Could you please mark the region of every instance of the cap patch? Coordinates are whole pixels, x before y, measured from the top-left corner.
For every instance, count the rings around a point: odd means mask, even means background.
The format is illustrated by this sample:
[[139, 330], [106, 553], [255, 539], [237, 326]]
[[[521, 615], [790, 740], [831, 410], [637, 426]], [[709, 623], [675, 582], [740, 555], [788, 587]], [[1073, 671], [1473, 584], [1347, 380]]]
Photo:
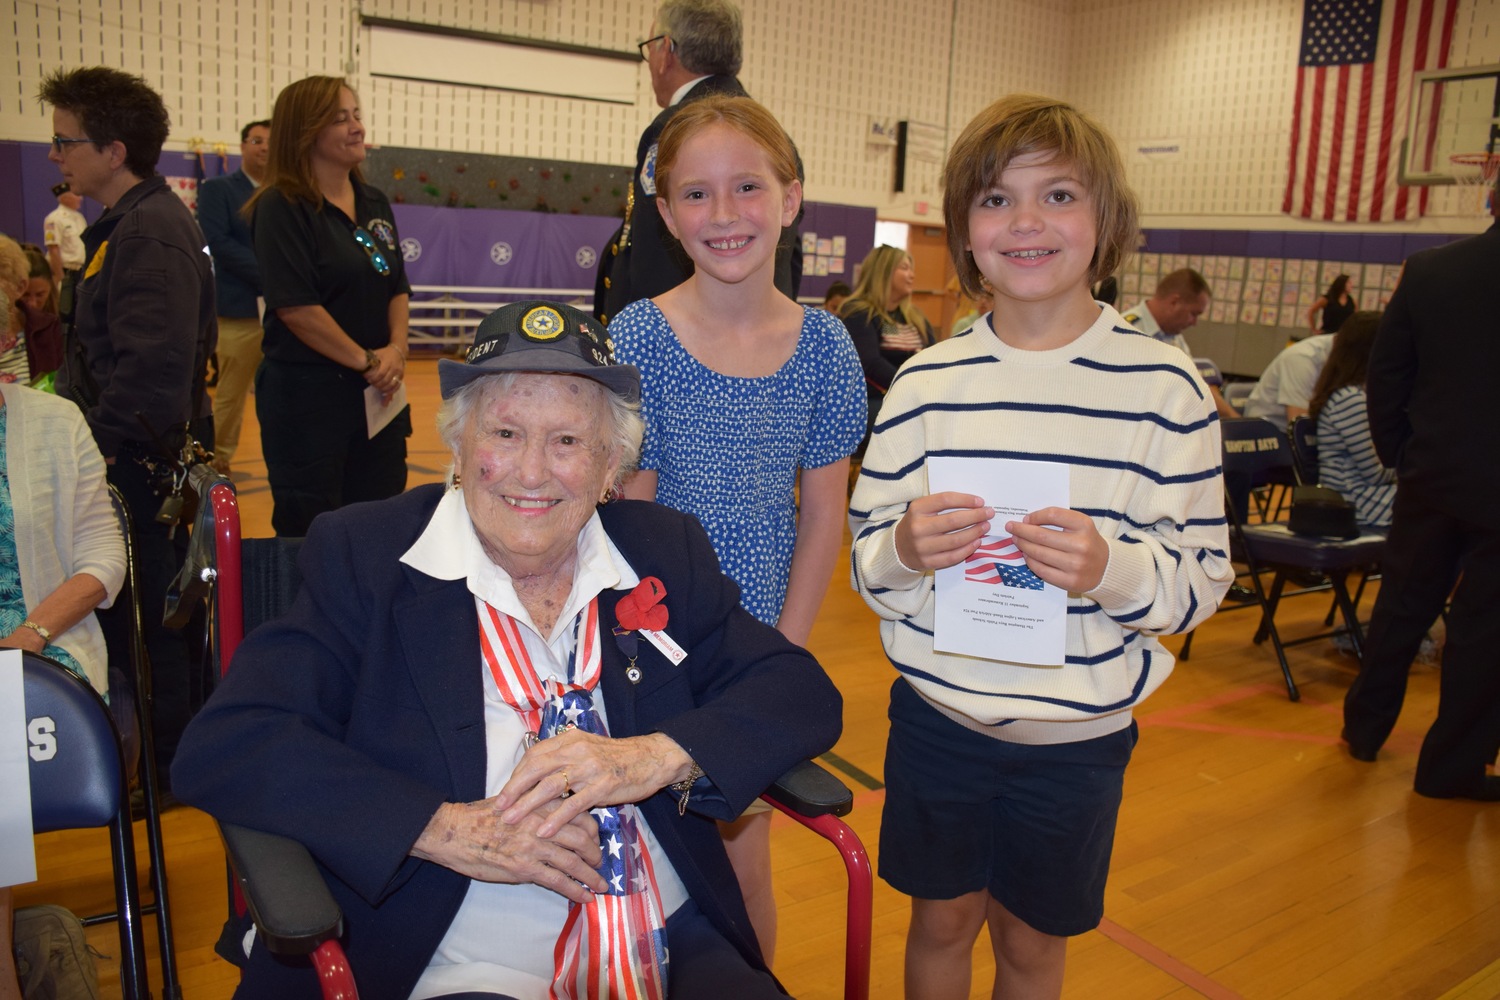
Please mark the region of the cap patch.
[[538, 306], [527, 312], [521, 322], [521, 332], [531, 341], [546, 342], [554, 340], [565, 332], [565, 324], [559, 312], [549, 306]]

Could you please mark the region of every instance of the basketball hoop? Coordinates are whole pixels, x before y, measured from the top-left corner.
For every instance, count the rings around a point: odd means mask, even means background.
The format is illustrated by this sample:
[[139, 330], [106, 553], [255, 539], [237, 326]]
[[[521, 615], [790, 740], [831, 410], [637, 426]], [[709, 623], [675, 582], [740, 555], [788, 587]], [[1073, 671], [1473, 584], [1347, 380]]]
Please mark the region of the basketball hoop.
[[1455, 167], [1454, 175], [1459, 189], [1467, 191], [1471, 210], [1482, 219], [1490, 215], [1490, 196], [1494, 189], [1496, 178], [1500, 173], [1500, 153], [1465, 153], [1452, 155], [1449, 159]]

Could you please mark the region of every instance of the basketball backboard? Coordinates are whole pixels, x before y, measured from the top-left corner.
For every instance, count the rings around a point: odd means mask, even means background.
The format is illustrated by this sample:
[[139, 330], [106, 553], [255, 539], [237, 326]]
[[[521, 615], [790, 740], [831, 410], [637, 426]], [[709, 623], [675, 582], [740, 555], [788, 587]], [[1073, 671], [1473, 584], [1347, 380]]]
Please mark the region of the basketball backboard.
[[1414, 72], [1409, 93], [1406, 135], [1401, 139], [1398, 180], [1401, 185], [1431, 186], [1463, 183], [1459, 174], [1467, 168], [1453, 163], [1453, 156], [1500, 153], [1500, 63]]

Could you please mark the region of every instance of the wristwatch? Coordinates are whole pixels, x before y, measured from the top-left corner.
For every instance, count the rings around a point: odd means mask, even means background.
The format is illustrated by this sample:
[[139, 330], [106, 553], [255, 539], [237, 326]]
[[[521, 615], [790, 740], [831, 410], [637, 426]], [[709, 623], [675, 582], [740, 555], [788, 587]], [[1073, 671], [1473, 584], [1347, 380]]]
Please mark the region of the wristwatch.
[[37, 633], [47, 645], [51, 643], [52, 635], [50, 631], [38, 623], [28, 618], [27, 620], [23, 621], [19, 627], [30, 629]]
[[365, 374], [377, 367], [379, 363], [379, 359], [373, 350], [366, 348], [364, 350], [366, 363], [364, 368], [359, 370], [359, 374]]

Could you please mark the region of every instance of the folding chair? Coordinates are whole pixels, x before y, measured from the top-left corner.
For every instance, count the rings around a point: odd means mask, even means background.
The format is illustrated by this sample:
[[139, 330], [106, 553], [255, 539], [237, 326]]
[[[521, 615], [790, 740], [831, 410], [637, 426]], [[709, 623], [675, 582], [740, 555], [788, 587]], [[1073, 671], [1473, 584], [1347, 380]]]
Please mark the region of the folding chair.
[[[339, 939], [343, 931], [341, 915], [308, 851], [294, 840], [221, 823], [221, 829], [237, 887], [265, 945], [276, 955], [307, 956], [318, 975], [326, 1000], [345, 1000], [359, 996]], [[257, 625], [276, 616], [290, 604], [300, 581], [294, 559], [301, 539], [242, 539], [234, 490], [227, 482], [213, 485], [207, 493], [213, 516], [214, 557], [217, 565], [216, 635], [222, 671], [226, 671], [243, 636]], [[854, 831], [838, 819], [852, 810], [852, 794], [840, 780], [811, 760], [788, 770], [762, 797], [773, 806], [837, 846], [848, 875], [845, 1000], [864, 1000], [868, 997], [873, 895], [872, 870], [865, 849]]]
[[135, 859], [134, 840], [125, 763], [119, 736], [108, 706], [86, 681], [45, 657], [26, 651], [23, 655], [23, 688], [29, 748], [32, 826], [35, 833], [105, 826], [109, 828], [117, 925], [119, 934], [121, 987], [124, 1000], [149, 1000], [150, 996]]
[[1251, 381], [1230, 381], [1223, 386], [1222, 393], [1226, 401], [1238, 411], [1243, 412], [1245, 404], [1258, 382]]
[[1300, 485], [1315, 485], [1319, 482], [1318, 449], [1315, 420], [1309, 416], [1303, 415], [1294, 419], [1290, 429], [1290, 443], [1295, 472]]
[[[1359, 537], [1345, 541], [1295, 535], [1285, 523], [1246, 524], [1242, 511], [1228, 498], [1243, 494], [1255, 483], [1291, 472], [1292, 456], [1286, 436], [1269, 421], [1258, 419], [1224, 421], [1224, 476], [1232, 545], [1245, 563], [1262, 617], [1253, 641], [1259, 644], [1269, 635], [1276, 651], [1291, 701], [1301, 698], [1284, 653], [1286, 647], [1329, 637], [1329, 632], [1283, 641], [1274, 620], [1289, 574], [1315, 572], [1327, 579], [1358, 659], [1363, 660], [1363, 632], [1358, 619], [1356, 604], [1348, 592], [1347, 579], [1352, 572], [1376, 569], [1384, 553], [1385, 535], [1363, 531]], [[1274, 574], [1269, 597], [1261, 584], [1260, 573], [1269, 571]]]
[[1193, 360], [1203, 381], [1209, 386], [1224, 386], [1224, 380], [1220, 369], [1212, 359], [1200, 357], [1195, 357]]
[[[164, 1000], [181, 1000], [182, 994], [175, 956], [175, 944], [171, 921], [164, 842], [160, 817], [160, 784], [155, 763], [152, 708], [152, 683], [139, 598], [139, 579], [133, 519], [121, 493], [110, 484], [111, 499], [124, 536], [127, 560], [125, 585], [115, 600], [126, 602], [130, 668], [135, 696], [134, 719], [121, 719], [118, 712], [114, 713], [117, 725], [135, 727], [135, 740], [125, 742], [139, 748], [133, 760], [128, 752], [124, 755], [127, 776], [138, 777], [143, 799], [145, 831], [150, 865], [147, 882], [151, 890], [151, 900], [141, 906], [141, 913], [156, 917]], [[87, 926], [119, 919], [118, 910], [84, 917], [81, 922]]]

